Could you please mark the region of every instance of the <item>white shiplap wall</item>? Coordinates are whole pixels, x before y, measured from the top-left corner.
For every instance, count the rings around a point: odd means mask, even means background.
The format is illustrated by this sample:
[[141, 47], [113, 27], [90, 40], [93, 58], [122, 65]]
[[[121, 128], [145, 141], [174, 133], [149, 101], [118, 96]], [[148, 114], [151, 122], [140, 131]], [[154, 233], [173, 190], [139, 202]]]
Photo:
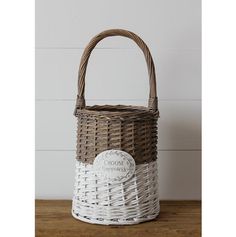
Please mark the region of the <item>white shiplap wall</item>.
[[[75, 0], [36, 0], [36, 198], [72, 198], [76, 134], [76, 121], [72, 114], [75, 103], [78, 67], [83, 50], [90, 38], [104, 29], [115, 28], [123, 28], [128, 29], [140, 35], [150, 48], [156, 65], [159, 102], [161, 117], [159, 121], [159, 140], [158, 144], [160, 165], [160, 185], [161, 199], [200, 199], [201, 195], [201, 43], [200, 0], [125, 0], [115, 1], [111, 0], [89, 1]], [[146, 105], [148, 93], [148, 79], [146, 65], [141, 52], [130, 40], [119, 37], [113, 37], [102, 41], [94, 51], [89, 62], [86, 80], [86, 96], [88, 104], [119, 103], [125, 104]]]

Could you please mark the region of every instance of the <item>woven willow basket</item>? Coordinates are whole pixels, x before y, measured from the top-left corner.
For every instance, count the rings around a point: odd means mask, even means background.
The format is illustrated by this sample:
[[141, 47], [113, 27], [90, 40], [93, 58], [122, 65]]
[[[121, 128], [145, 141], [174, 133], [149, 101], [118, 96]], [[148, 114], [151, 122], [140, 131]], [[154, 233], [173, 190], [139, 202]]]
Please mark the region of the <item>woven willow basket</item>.
[[[153, 219], [159, 214], [159, 206], [157, 156], [157, 120], [159, 116], [157, 105], [155, 70], [152, 57], [147, 46], [138, 36], [131, 32], [119, 29], [111, 29], [103, 32], [95, 36], [86, 47], [82, 56], [79, 70], [78, 93], [75, 111], [74, 113], [78, 120], [77, 141], [77, 152], [75, 186], [72, 207], [72, 215], [77, 219], [87, 222], [108, 225], [119, 225], [134, 224]], [[144, 54], [148, 68], [150, 89], [148, 107], [119, 105], [115, 106], [107, 105], [101, 106], [97, 105], [93, 106], [86, 106], [84, 97], [86, 69], [91, 52], [100, 40], [112, 36], [123, 36], [131, 39], [140, 47]]]

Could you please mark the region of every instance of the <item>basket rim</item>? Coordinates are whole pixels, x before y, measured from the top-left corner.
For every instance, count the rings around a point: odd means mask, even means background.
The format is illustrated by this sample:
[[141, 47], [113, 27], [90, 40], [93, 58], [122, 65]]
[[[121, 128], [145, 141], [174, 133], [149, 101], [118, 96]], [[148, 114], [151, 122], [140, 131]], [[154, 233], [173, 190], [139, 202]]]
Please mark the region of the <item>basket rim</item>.
[[150, 116], [157, 115], [160, 113], [157, 111], [155, 112], [144, 106], [123, 105], [120, 104], [116, 105], [110, 105], [106, 104], [104, 105], [99, 105], [87, 106], [83, 109], [79, 109], [77, 112], [77, 115], [81, 115], [86, 114], [86, 115], [103, 116], [121, 116], [119, 117], [128, 116], [136, 116], [140, 117], [141, 116], [145, 116], [149, 115]]

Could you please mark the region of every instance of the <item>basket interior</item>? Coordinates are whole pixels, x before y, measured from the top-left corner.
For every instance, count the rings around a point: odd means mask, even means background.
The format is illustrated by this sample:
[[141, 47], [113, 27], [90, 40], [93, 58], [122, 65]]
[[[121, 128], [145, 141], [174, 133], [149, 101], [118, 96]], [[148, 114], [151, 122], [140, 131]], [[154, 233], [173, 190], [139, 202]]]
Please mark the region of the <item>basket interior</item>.
[[140, 106], [122, 105], [96, 105], [92, 106], [87, 106], [86, 109], [87, 111], [96, 112], [104, 114], [122, 114], [133, 113], [137, 113], [150, 112], [148, 108], [146, 107]]
[[120, 105], [95, 105], [86, 107], [86, 109], [91, 110], [99, 111], [114, 112], [123, 112], [139, 110], [148, 110], [148, 108], [147, 107], [139, 106], [126, 105], [122, 105], [118, 104]]

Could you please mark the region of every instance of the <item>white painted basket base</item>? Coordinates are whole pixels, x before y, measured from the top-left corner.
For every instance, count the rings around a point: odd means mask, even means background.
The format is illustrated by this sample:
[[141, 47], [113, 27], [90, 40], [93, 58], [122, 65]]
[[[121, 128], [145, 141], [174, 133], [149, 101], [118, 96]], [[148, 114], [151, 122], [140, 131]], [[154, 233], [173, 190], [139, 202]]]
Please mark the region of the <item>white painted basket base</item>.
[[158, 182], [157, 161], [139, 165], [136, 165], [135, 175], [128, 180], [122, 183], [110, 184], [98, 178], [93, 172], [93, 165], [83, 163], [79, 161], [76, 161], [76, 169], [75, 186], [72, 207], [72, 214], [74, 218], [90, 223], [106, 225], [129, 225], [151, 220], [158, 216], [160, 208], [159, 203]]

